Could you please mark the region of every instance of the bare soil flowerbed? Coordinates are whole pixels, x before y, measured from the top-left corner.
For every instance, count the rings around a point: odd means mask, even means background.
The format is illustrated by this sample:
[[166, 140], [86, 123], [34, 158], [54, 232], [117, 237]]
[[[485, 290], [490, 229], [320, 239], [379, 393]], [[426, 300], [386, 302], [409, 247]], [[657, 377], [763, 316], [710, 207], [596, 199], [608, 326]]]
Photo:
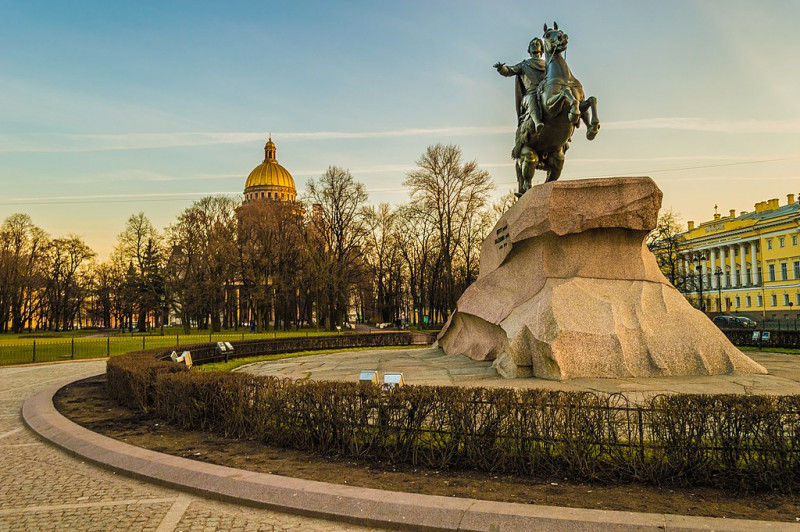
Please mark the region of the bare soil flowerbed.
[[55, 405], [62, 414], [88, 429], [133, 445], [181, 457], [247, 470], [327, 482], [406, 492], [510, 502], [598, 509], [796, 522], [800, 517], [800, 496], [780, 493], [742, 493], [704, 488], [655, 487], [637, 484], [606, 485], [575, 482], [562, 478], [540, 478], [490, 474], [474, 471], [434, 470], [400, 464], [344, 459], [267, 446], [256, 441], [239, 440], [199, 431], [183, 431], [167, 425], [158, 418], [122, 407], [105, 394], [105, 375], [75, 383], [60, 390], [55, 397]]

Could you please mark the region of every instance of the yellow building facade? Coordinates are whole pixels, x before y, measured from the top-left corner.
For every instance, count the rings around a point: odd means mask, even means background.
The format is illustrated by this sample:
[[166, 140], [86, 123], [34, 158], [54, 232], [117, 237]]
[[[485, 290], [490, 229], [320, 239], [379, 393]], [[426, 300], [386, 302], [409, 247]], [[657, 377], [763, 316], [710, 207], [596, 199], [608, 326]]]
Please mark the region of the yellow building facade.
[[793, 194], [788, 194], [783, 205], [777, 198], [756, 203], [753, 211], [737, 213], [732, 209], [727, 217], [715, 212], [714, 219], [696, 225], [689, 220], [687, 231], [677, 236], [679, 275], [685, 279], [685, 295], [695, 306], [711, 314], [728, 313], [747, 316], [760, 321], [795, 321], [800, 307], [800, 205]]

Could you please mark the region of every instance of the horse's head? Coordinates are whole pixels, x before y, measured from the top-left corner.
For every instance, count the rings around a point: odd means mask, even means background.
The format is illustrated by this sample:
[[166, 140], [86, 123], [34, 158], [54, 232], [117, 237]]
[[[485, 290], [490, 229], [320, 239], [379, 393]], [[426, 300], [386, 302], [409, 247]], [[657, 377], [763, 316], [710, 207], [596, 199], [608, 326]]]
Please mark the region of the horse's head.
[[566, 51], [568, 36], [562, 31], [558, 29], [558, 25], [554, 21], [554, 26], [551, 30], [545, 22], [544, 27], [544, 31], [543, 38], [545, 53], [549, 55], [552, 55]]

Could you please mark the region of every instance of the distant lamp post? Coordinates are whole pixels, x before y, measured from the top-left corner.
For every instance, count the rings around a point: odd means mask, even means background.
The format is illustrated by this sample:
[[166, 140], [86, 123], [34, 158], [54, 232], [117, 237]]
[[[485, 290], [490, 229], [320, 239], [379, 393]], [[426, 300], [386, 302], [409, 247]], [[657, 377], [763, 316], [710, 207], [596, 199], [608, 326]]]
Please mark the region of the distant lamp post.
[[161, 330], [160, 332], [161, 336], [164, 336], [164, 323], [165, 319], [166, 309], [165, 301], [166, 299], [164, 294], [160, 294], [161, 310]]
[[[793, 302], [789, 302], [788, 304], [790, 312], [791, 315], [791, 313], [793, 305]], [[797, 328], [797, 319], [795, 314], [795, 331]], [[788, 329], [788, 324], [787, 327]]]
[[719, 312], [721, 313], [723, 312], [722, 307], [721, 286], [722, 284], [721, 279], [723, 272], [721, 268], [717, 268], [714, 274], [717, 279], [718, 295], [718, 302], [717, 307]]
[[695, 271], [698, 272], [697, 276], [699, 280], [699, 287], [700, 310], [705, 313], [705, 302], [703, 296], [703, 264], [706, 259], [705, 255], [701, 255], [691, 260], [695, 265]]

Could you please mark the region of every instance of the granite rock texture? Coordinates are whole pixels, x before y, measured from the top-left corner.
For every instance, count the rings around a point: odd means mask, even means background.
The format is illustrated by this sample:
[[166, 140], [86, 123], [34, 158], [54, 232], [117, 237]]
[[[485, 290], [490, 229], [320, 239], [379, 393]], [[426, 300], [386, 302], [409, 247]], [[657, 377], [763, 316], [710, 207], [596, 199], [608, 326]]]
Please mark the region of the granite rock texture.
[[457, 309], [439, 335], [438, 344], [447, 354], [463, 354], [477, 360], [492, 360], [499, 373], [508, 378], [531, 376], [556, 380], [584, 377], [626, 378], [741, 373], [766, 373], [765, 369], [742, 354], [706, 316], [692, 307], [661, 273], [654, 256], [645, 245], [645, 236], [656, 225], [662, 194], [653, 181], [645, 176], [550, 182], [533, 188], [502, 216], [482, 245], [480, 277], [459, 298]]

